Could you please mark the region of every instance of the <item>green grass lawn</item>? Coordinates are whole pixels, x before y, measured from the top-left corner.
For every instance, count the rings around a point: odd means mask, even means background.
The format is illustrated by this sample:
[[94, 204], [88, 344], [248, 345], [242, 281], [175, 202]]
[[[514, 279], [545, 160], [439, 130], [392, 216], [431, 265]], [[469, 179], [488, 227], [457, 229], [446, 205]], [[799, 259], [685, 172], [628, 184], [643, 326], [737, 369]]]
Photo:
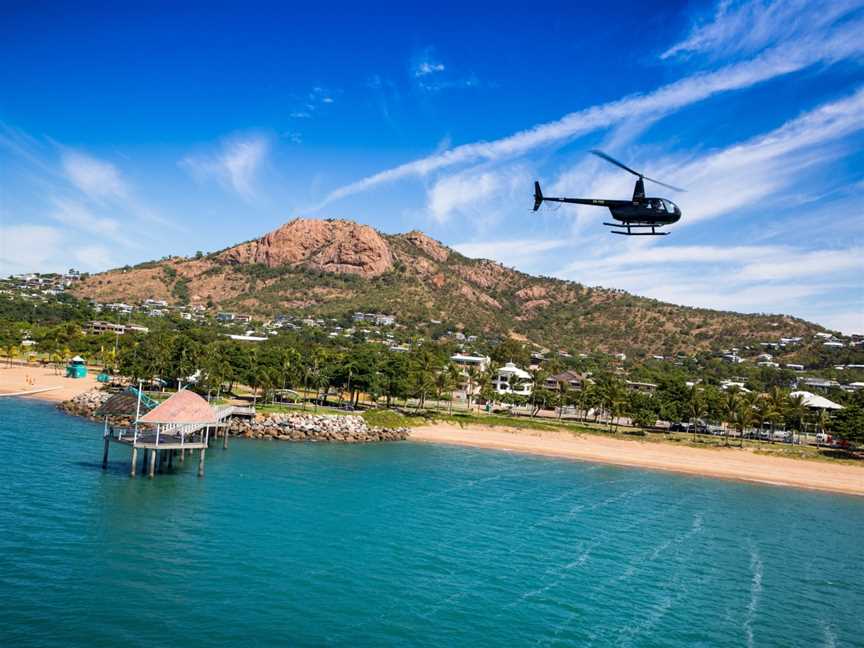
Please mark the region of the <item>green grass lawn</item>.
[[[654, 443], [666, 443], [706, 449], [739, 448], [740, 440], [732, 437], [697, 435], [695, 441], [692, 434], [680, 432], [665, 433], [641, 430], [633, 427], [621, 426], [611, 431], [606, 424], [545, 418], [534, 418], [477, 412], [455, 412], [451, 414], [439, 410], [401, 411], [393, 409], [373, 408], [358, 412], [352, 412], [337, 408], [307, 405], [306, 409], [276, 404], [259, 404], [256, 409], [261, 414], [290, 413], [301, 413], [335, 415], [361, 415], [369, 426], [389, 428], [417, 427], [436, 422], [450, 423], [463, 427], [471, 425], [543, 431], [557, 431], [576, 435], [589, 434], [627, 440]], [[864, 460], [831, 449], [802, 445], [794, 445], [744, 439], [743, 449], [763, 455], [808, 460], [837, 462], [855, 465], [864, 465]]]

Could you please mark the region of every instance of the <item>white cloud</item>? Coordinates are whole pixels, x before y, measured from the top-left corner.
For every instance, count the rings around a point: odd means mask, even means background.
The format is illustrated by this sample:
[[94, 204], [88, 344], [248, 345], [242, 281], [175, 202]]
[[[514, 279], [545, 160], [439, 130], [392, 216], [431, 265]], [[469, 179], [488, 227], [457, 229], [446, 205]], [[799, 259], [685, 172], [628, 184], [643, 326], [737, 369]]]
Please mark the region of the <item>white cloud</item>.
[[739, 280], [768, 281], [813, 277], [822, 278], [846, 271], [864, 272], [864, 248], [850, 248], [839, 250], [820, 250], [809, 252], [795, 252], [767, 261], [760, 261], [746, 264], [735, 277]]
[[864, 42], [860, 37], [860, 29], [864, 28], [864, 21], [850, 21], [828, 34], [817, 33], [788, 45], [770, 49], [752, 60], [731, 65], [712, 72], [692, 75], [647, 94], [633, 96], [571, 113], [556, 121], [539, 125], [494, 141], [466, 144], [386, 170], [341, 187], [329, 193], [320, 206], [387, 183], [410, 177], [421, 177], [442, 169], [456, 165], [496, 160], [523, 155], [539, 147], [561, 143], [584, 134], [637, 118], [655, 118], [721, 93], [742, 89], [778, 76], [798, 71], [817, 63], [832, 62], [860, 54], [864, 51]]
[[684, 225], [731, 213], [737, 209], [756, 204], [761, 200], [784, 189], [817, 166], [836, 161], [841, 154], [838, 148], [849, 147], [844, 138], [864, 128], [864, 87], [850, 96], [818, 107], [784, 124], [775, 130], [742, 143], [689, 160], [661, 160], [654, 171], [666, 181], [687, 185], [688, 193], [673, 197], [685, 213], [680, 224]]
[[445, 177], [435, 183], [428, 193], [427, 209], [436, 221], [443, 222], [449, 218], [453, 212], [461, 209], [468, 205], [474, 205], [502, 190], [503, 182], [499, 174], [492, 172], [483, 172], [468, 174], [457, 174]]
[[[0, 226], [0, 276], [38, 270], [49, 270], [49, 263], [54, 260], [62, 245], [62, 234], [59, 229], [49, 226], [23, 225]], [[59, 269], [58, 265], [52, 264], [51, 269]]]
[[191, 173], [198, 181], [214, 178], [246, 199], [255, 199], [255, 178], [270, 149], [270, 139], [262, 135], [241, 136], [228, 138], [222, 143], [218, 152], [210, 155], [195, 155], [184, 157], [179, 164]]
[[109, 250], [103, 246], [97, 245], [84, 245], [82, 246], [75, 246], [72, 253], [76, 261], [77, 268], [89, 271], [103, 271], [118, 265]]
[[848, 286], [856, 286], [864, 269], [864, 249], [858, 246], [843, 248], [811, 250], [788, 246], [651, 245], [627, 241], [623, 250], [611, 255], [599, 251], [591, 258], [571, 263], [554, 275], [588, 284], [620, 288], [645, 296], [673, 303], [706, 308], [752, 312], [792, 313], [846, 331], [852, 330]]
[[754, 0], [739, 2], [720, 0], [710, 20], [696, 24], [684, 40], [674, 45], [661, 54], [661, 60], [683, 55], [704, 54], [727, 56], [741, 54], [749, 54], [778, 43], [798, 40], [818, 31], [829, 29], [836, 22], [862, 6], [861, 0]]
[[492, 259], [509, 266], [513, 266], [515, 261], [531, 261], [536, 256], [572, 244], [572, 242], [565, 239], [554, 239], [550, 240], [538, 239], [521, 239], [517, 240], [503, 240], [461, 243], [453, 245], [453, 249], [470, 258]]
[[76, 187], [89, 196], [95, 198], [121, 198], [126, 196], [128, 192], [127, 186], [116, 167], [112, 164], [75, 151], [66, 151], [62, 156], [62, 166], [67, 177]]
[[445, 71], [445, 67], [441, 62], [422, 61], [416, 66], [414, 73], [415, 77], [421, 77]]
[[50, 216], [55, 220], [64, 225], [84, 231], [93, 236], [105, 238], [129, 247], [138, 247], [124, 233], [120, 222], [114, 219], [95, 215], [87, 208], [78, 203], [61, 200], [55, 200], [54, 209]]
[[820, 323], [831, 330], [839, 331], [848, 335], [855, 334], [864, 334], [864, 304], [860, 304], [860, 310], [851, 312], [838, 312], [818, 315]]

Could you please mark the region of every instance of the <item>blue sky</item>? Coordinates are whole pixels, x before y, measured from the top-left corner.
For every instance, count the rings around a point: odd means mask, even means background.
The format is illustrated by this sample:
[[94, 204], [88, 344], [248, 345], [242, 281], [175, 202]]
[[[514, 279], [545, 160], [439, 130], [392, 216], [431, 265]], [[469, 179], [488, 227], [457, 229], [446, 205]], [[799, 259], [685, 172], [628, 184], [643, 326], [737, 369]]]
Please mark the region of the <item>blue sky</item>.
[[[528, 272], [612, 287], [682, 304], [755, 312], [787, 312], [848, 332], [864, 332], [864, 37], [864, 0], [720, 2], [604, 3], [602, 7], [513, 3], [354, 6], [325, 3], [303, 8], [253, 3], [221, 3], [218, 9], [192, 3], [106, 5], [0, 2], [0, 273], [77, 268], [93, 271], [168, 255], [215, 250], [259, 235], [297, 216], [352, 219], [391, 233], [418, 228], [471, 256], [487, 257]], [[658, 187], [648, 191], [679, 203], [685, 215], [669, 237], [628, 239], [609, 235], [600, 224], [609, 214], [591, 207], [530, 210], [532, 181], [539, 178], [547, 194], [626, 198], [632, 191], [632, 177], [587, 154], [598, 147], [652, 176], [689, 189], [675, 196]]]

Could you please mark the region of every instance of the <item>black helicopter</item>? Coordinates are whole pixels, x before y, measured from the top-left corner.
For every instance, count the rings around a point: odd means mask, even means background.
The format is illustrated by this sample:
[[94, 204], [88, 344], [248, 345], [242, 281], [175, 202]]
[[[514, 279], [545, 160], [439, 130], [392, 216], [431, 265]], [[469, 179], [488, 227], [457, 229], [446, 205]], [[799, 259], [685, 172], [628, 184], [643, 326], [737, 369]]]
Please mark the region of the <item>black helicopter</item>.
[[[602, 225], [619, 228], [625, 227], [627, 231], [611, 230], [612, 233], [630, 236], [642, 235], [653, 236], [668, 235], [668, 232], [657, 232], [655, 228], [674, 223], [680, 219], [682, 214], [678, 206], [668, 199], [645, 196], [644, 179], [676, 191], [683, 190], [650, 178], [630, 168], [599, 150], [591, 150], [593, 154], [637, 176], [632, 200], [619, 200], [552, 197], [547, 197], [542, 194], [539, 182], [534, 182], [534, 211], [537, 211], [543, 201], [607, 207], [618, 223], [604, 222]], [[651, 232], [633, 232], [632, 229], [647, 229]]]

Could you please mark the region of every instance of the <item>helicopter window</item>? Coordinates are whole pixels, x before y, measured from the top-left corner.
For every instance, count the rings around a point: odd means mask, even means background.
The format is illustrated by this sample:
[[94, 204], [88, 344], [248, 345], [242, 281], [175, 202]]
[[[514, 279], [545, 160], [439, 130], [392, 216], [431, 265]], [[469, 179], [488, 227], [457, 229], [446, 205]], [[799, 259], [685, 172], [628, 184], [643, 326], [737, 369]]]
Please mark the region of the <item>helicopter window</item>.
[[663, 202], [666, 210], [670, 213], [674, 213], [675, 212], [675, 208], [674, 204], [667, 200], [664, 200]]

